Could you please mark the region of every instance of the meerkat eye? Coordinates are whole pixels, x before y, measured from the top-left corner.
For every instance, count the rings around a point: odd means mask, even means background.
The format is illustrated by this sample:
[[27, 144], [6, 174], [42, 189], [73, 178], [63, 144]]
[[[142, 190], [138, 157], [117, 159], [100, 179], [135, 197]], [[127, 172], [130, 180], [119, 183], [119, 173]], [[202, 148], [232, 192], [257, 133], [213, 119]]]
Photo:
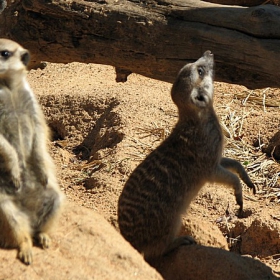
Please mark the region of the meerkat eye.
[[1, 50], [0, 54], [2, 57], [6, 59], [10, 57], [12, 53], [6, 50], [2, 51]]
[[201, 78], [204, 74], [204, 69], [202, 67], [198, 67], [198, 71], [197, 69], [199, 76], [201, 76]]

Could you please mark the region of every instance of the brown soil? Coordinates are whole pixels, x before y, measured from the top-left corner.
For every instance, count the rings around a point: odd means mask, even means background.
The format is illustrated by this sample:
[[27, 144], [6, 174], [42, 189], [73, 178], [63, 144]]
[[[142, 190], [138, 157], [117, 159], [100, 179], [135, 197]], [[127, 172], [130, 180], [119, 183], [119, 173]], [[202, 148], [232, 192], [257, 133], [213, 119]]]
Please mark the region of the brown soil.
[[[53, 133], [53, 140], [51, 144], [51, 151], [57, 165], [58, 176], [61, 187], [69, 200], [97, 211], [117, 228], [116, 208], [119, 195], [126, 180], [136, 165], [168, 135], [177, 119], [177, 111], [170, 97], [170, 84], [146, 78], [133, 74], [129, 76], [127, 83], [116, 83], [114, 68], [107, 66], [88, 64], [71, 63], [66, 65], [60, 64], [48, 64], [44, 70], [30, 70], [29, 81], [41, 104]], [[185, 226], [183, 231], [191, 229], [192, 233], [201, 244], [224, 248], [259, 259], [274, 270], [276, 275], [280, 275], [280, 216], [279, 212], [280, 184], [280, 166], [274, 158], [267, 157], [262, 151], [269, 140], [280, 128], [280, 116], [279, 112], [280, 90], [270, 88], [252, 92], [241, 86], [219, 83], [215, 83], [215, 109], [225, 127], [225, 155], [237, 159], [244, 164], [258, 189], [258, 193], [254, 197], [248, 189], [244, 187], [244, 199], [245, 217], [241, 219], [236, 217], [237, 208], [232, 190], [221, 186], [205, 186], [193, 202], [184, 221]], [[199, 237], [201, 231], [208, 234], [207, 241]]]

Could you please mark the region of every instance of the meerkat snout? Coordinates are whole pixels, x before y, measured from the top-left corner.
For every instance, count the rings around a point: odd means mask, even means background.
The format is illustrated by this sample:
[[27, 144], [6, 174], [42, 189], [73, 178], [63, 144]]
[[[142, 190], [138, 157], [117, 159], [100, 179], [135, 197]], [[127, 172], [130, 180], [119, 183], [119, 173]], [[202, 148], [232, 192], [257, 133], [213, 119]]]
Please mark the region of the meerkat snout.
[[213, 68], [214, 64], [214, 55], [210, 50], [206, 50], [208, 51], [205, 51], [202, 57], [202, 58], [206, 59], [208, 64]]

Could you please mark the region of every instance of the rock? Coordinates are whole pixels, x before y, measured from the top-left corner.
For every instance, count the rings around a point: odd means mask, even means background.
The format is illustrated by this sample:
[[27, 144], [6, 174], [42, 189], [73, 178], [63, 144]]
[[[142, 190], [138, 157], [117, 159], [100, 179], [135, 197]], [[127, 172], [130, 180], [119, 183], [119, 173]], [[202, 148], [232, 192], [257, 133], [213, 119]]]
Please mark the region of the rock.
[[165, 280], [180, 280], [184, 279], [193, 280], [199, 280], [203, 279], [212, 280], [267, 280], [280, 279], [273, 275], [272, 270], [261, 262], [252, 258], [247, 257], [243, 257], [235, 253], [232, 253], [222, 249], [197, 245], [190, 245], [188, 246], [181, 246], [179, 250], [173, 252], [154, 265], [162, 275]]
[[262, 217], [263, 218], [255, 218], [252, 223], [246, 231], [241, 236], [242, 240], [241, 245], [241, 254], [248, 254], [253, 256], [264, 257], [270, 256], [279, 253], [280, 249], [280, 226]]
[[32, 265], [28, 266], [23, 265], [16, 257], [17, 251], [0, 249], [0, 279], [11, 280], [25, 279], [32, 280], [42, 279], [47, 280], [54, 280], [58, 279], [63, 280], [77, 279], [82, 280], [93, 279], [97, 280], [114, 279], [141, 279], [145, 280], [150, 279], [162, 279], [155, 270], [145, 263], [141, 255], [133, 249], [105, 219], [94, 211], [74, 205], [73, 203], [69, 203], [63, 213], [56, 231], [52, 235], [53, 243], [49, 249], [45, 250], [34, 247], [33, 252], [34, 261]]
[[201, 245], [222, 248], [228, 250], [228, 244], [225, 237], [223, 235], [219, 228], [213, 224], [207, 221], [201, 219], [201, 218], [190, 215], [187, 215], [187, 216], [183, 218], [183, 226], [180, 235], [189, 235], [195, 239], [197, 243]]
[[270, 140], [267, 147], [266, 147], [262, 150], [269, 156], [271, 156], [277, 160], [280, 160], [280, 131], [276, 133]]

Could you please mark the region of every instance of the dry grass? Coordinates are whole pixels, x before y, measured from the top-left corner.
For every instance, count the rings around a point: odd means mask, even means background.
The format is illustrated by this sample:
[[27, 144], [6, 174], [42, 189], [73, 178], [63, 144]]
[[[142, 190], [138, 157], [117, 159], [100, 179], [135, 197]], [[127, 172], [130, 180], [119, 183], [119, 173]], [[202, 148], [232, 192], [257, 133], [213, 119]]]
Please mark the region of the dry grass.
[[259, 105], [263, 106], [263, 110], [266, 111], [266, 107], [275, 107], [280, 108], [280, 100], [276, 99], [274, 93], [275, 89], [271, 88], [266, 88], [266, 89], [250, 91], [244, 91], [239, 93], [235, 93], [235, 97], [239, 99], [242, 99], [242, 104], [245, 105], [247, 101], [257, 105]]
[[[247, 102], [254, 102], [256, 106], [262, 106], [263, 108], [273, 106], [273, 107], [280, 106], [280, 100], [275, 100], [269, 95], [265, 96], [269, 98], [264, 98], [266, 92], [270, 93], [268, 89], [265, 91], [251, 92], [247, 91], [236, 95], [238, 99], [242, 98], [243, 107], [237, 111], [232, 109], [230, 104], [222, 108], [220, 116], [221, 123], [225, 137], [225, 143], [224, 156], [235, 159], [242, 163], [253, 181], [256, 185], [258, 190], [258, 197], [265, 199], [276, 200], [280, 197], [280, 165], [272, 158], [268, 158], [262, 151], [262, 147], [261, 143], [258, 147], [254, 147], [242, 139], [244, 138], [243, 126], [250, 113], [249, 109], [245, 106]], [[131, 160], [140, 162], [152, 151], [169, 135], [172, 128], [161, 127], [154, 123], [152, 123], [149, 127], [137, 128], [137, 137], [131, 138], [131, 147], [136, 151], [128, 154]]]
[[[258, 194], [266, 198], [278, 199], [280, 195], [280, 166], [274, 158], [268, 158], [262, 151], [262, 146], [260, 139], [258, 147], [254, 147], [250, 145], [243, 140], [243, 125], [250, 113], [245, 105], [248, 101], [254, 103], [254, 106], [262, 106], [264, 111], [266, 111], [266, 107], [280, 107], [280, 101], [273, 97], [273, 89], [268, 88], [264, 90], [252, 91], [248, 91], [240, 93], [236, 93], [235, 97], [242, 100], [243, 107], [237, 111], [231, 109], [230, 104], [224, 109], [225, 114], [221, 118], [221, 123], [226, 137], [226, 146], [224, 152], [225, 156], [236, 159], [242, 163], [245, 167], [252, 180], [256, 185], [258, 189]], [[260, 134], [258, 139], [262, 138]]]
[[129, 147], [136, 151], [132, 152], [126, 153], [129, 157], [130, 156], [133, 161], [139, 161], [137, 162], [144, 160], [147, 155], [151, 152], [170, 134], [170, 130], [167, 128], [159, 125], [153, 122], [150, 126], [148, 126], [141, 128], [140, 127], [136, 128], [136, 133], [137, 137], [130, 137], [130, 140], [132, 143]]

